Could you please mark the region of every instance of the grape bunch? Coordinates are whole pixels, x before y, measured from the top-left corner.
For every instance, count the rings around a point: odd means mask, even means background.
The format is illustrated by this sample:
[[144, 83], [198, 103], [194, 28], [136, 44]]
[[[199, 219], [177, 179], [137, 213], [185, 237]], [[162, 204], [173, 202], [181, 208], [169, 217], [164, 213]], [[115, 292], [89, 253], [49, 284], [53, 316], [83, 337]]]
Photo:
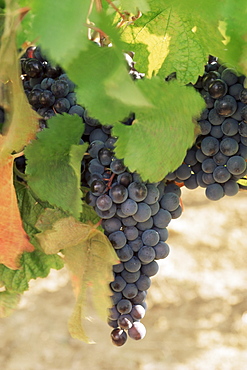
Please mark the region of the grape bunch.
[[130, 172], [125, 166], [122, 160], [114, 157], [114, 144], [117, 139], [111, 136], [111, 128], [107, 126], [101, 126], [92, 119], [87, 125], [83, 139], [89, 142], [88, 155], [85, 174], [87, 185], [91, 189], [87, 193], [85, 199], [88, 204], [94, 207], [95, 211], [102, 220], [102, 226], [105, 233], [111, 242], [121, 263], [113, 266], [114, 278], [110, 285], [112, 292], [113, 307], [110, 309], [108, 323], [113, 329], [111, 335], [113, 344], [120, 346], [126, 342], [128, 333], [129, 337], [136, 340], [142, 339], [146, 332], [144, 325], [139, 321], [145, 316], [147, 291], [151, 284], [151, 277], [157, 273], [159, 268], [157, 260], [167, 257], [169, 253], [169, 247], [166, 242], [168, 237], [167, 227], [171, 220], [180, 216], [182, 212], [180, 201], [181, 189], [173, 183], [167, 184], [163, 182], [155, 183], [143, 182], [138, 174]]
[[243, 87], [245, 76], [238, 76], [235, 70], [219, 64], [215, 58], [211, 58], [211, 63], [206, 65], [204, 75], [200, 77], [194, 86], [200, 93], [204, 99], [207, 107], [203, 112], [198, 122], [200, 127], [201, 132], [192, 148], [188, 150], [187, 154], [182, 165], [175, 171], [167, 176], [167, 179], [176, 181], [185, 185], [188, 189], [194, 189], [199, 186], [206, 189], [205, 194], [211, 200], [219, 200], [225, 195], [230, 196], [237, 195], [239, 188], [237, 181], [246, 175], [247, 171], [246, 161], [247, 157], [247, 89]]
[[40, 121], [40, 129], [46, 127], [46, 121], [53, 116], [58, 113], [76, 114], [83, 117], [84, 112], [84, 108], [76, 103], [75, 85], [62, 70], [59, 66], [52, 66], [42, 54], [39, 47], [29, 47], [21, 59], [22, 76], [24, 89], [28, 100], [33, 109], [43, 118]]
[[[112, 295], [112, 306], [109, 310], [109, 326], [113, 328], [111, 335], [112, 341], [115, 345], [120, 346], [126, 342], [128, 332], [129, 337], [136, 340], [141, 339], [145, 336], [146, 330], [140, 320], [144, 317], [147, 305], [145, 301], [151, 282], [150, 278], [156, 274], [159, 268], [157, 260], [167, 257], [169, 253], [169, 247], [166, 242], [168, 237], [167, 227], [171, 220], [180, 216], [182, 212], [180, 201], [181, 189], [173, 183], [168, 184], [164, 182], [154, 183], [143, 182], [137, 173], [131, 173], [125, 166], [123, 160], [116, 158], [114, 154], [114, 148], [117, 138], [111, 136], [111, 126], [101, 125], [99, 121], [89, 116], [84, 108], [76, 103], [75, 86], [59, 66], [52, 66], [42, 54], [38, 47], [29, 47], [21, 59], [23, 84], [28, 100], [33, 109], [39, 113], [42, 118], [40, 122], [40, 129], [45, 129], [47, 120], [56, 114], [66, 113], [79, 115], [85, 124], [85, 129], [81, 140], [88, 143], [88, 150], [82, 161], [82, 173], [81, 184], [88, 189], [85, 195], [85, 202], [93, 208], [102, 221], [101, 225], [116, 252], [120, 262], [113, 266], [114, 279], [110, 284]], [[142, 78], [145, 76], [134, 69], [133, 54], [126, 54], [127, 67], [133, 80]], [[16, 166], [21, 172], [25, 171], [25, 156], [16, 159]], [[126, 125], [131, 125], [136, 115], [132, 113], [122, 123]]]

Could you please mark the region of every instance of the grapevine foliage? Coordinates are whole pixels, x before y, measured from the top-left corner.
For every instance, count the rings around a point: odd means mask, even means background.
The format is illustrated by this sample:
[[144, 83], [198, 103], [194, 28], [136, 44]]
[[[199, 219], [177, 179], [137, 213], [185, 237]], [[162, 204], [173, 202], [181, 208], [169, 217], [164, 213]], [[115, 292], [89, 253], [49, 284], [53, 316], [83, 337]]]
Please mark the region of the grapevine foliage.
[[[98, 226], [99, 217], [84, 201], [85, 190], [81, 185], [81, 166], [88, 150], [86, 142], [82, 145], [81, 140], [85, 126], [78, 115], [59, 114], [47, 121], [48, 128], [39, 133], [39, 115], [30, 107], [24, 91], [21, 76], [20, 58], [28, 46], [38, 44], [53, 66], [59, 65], [76, 86], [77, 104], [85, 109], [88, 116], [104, 125], [112, 125], [112, 135], [117, 137], [114, 150], [116, 157], [124, 160], [124, 164], [132, 173], [137, 172], [145, 182], [159, 182], [181, 165], [187, 150], [194, 144], [198, 130], [196, 123], [205, 107], [204, 99], [192, 86], [203, 73], [209, 55], [215, 55], [228, 66], [234, 66], [240, 74], [247, 75], [246, 21], [247, 5], [245, 0], [204, 1], [192, 0], [181, 1], [175, 0], [119, 0], [113, 3], [107, 0], [62, 1], [36, 0], [8, 0], [0, 2], [0, 182], [0, 288], [0, 316], [7, 316], [18, 305], [20, 294], [28, 289], [29, 280], [47, 276], [51, 268], [61, 269], [65, 262], [72, 272], [77, 301], [69, 323], [71, 335], [83, 340], [89, 340], [81, 325], [85, 310], [87, 289], [91, 286], [94, 305], [101, 316], [105, 318], [109, 295], [108, 283], [112, 281], [111, 267], [116, 261], [116, 257], [107, 238]], [[19, 173], [14, 161], [24, 153], [27, 163], [25, 175]], [[131, 68], [140, 72], [140, 77], [133, 82], [125, 58], [131, 54], [134, 58]], [[134, 112], [134, 119], [131, 126], [121, 124]]]

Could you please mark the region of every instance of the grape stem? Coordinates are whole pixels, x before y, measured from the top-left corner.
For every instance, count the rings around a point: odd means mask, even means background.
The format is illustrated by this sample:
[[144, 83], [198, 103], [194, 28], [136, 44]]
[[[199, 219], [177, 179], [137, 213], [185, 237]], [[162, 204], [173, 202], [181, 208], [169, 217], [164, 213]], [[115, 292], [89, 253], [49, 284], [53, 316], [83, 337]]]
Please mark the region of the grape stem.
[[106, 189], [109, 190], [111, 188], [112, 182], [115, 176], [115, 173], [113, 173], [109, 179], [103, 179], [108, 182], [107, 187]]

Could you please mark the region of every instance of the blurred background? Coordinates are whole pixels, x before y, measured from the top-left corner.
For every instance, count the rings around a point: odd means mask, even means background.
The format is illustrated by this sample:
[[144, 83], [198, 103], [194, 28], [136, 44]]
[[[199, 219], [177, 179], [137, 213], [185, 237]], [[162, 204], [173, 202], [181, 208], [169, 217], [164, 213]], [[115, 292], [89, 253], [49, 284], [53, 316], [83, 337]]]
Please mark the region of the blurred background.
[[90, 325], [90, 333], [96, 343], [89, 345], [70, 338], [67, 328], [67, 322], [74, 304], [74, 298], [66, 270], [54, 271], [45, 279], [37, 279], [30, 284], [30, 290], [24, 294], [17, 311], [11, 316], [0, 321], [0, 370], [127, 370], [247, 370], [247, 249], [245, 216], [247, 204], [247, 192], [241, 192], [233, 198], [225, 197], [221, 201], [213, 202], [205, 198], [203, 189], [190, 191], [183, 189], [184, 214], [178, 219], [172, 221], [169, 227], [169, 236], [170, 254], [164, 261], [160, 261], [160, 270], [156, 277], [152, 277], [152, 285], [147, 296], [148, 310], [145, 317], [142, 321], [147, 329], [147, 336], [141, 341], [134, 341], [129, 338], [124, 347], [116, 347], [111, 344], [110, 335], [110, 326], [96, 318]]

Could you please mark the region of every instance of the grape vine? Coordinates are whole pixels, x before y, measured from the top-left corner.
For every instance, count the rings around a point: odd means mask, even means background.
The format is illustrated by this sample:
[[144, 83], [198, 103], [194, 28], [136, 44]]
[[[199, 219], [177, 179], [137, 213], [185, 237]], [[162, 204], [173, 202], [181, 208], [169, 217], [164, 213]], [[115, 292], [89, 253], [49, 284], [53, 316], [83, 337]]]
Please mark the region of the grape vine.
[[0, 196], [3, 200], [0, 207], [0, 312], [6, 317], [17, 307], [20, 296], [27, 289], [30, 280], [48, 275], [51, 268], [60, 269], [66, 264], [72, 273], [75, 289], [76, 305], [69, 321], [69, 331], [73, 337], [90, 342], [83, 325], [89, 289], [96, 311], [111, 327], [111, 339], [115, 345], [122, 346], [129, 337], [135, 340], [143, 339], [147, 331], [141, 321], [146, 312], [146, 297], [152, 278], [159, 270], [158, 260], [169, 256], [167, 225], [182, 214], [181, 186], [193, 189], [203, 187], [208, 198], [215, 201], [225, 196], [233, 196], [246, 187], [247, 131], [246, 65], [245, 22], [247, 6], [243, 0], [236, 5], [232, 0], [205, 3], [194, 0], [178, 1], [120, 0], [114, 3], [108, 0], [64, 1], [32, 0], [31, 4], [25, 0], [7, 0], [0, 3], [0, 162]]

